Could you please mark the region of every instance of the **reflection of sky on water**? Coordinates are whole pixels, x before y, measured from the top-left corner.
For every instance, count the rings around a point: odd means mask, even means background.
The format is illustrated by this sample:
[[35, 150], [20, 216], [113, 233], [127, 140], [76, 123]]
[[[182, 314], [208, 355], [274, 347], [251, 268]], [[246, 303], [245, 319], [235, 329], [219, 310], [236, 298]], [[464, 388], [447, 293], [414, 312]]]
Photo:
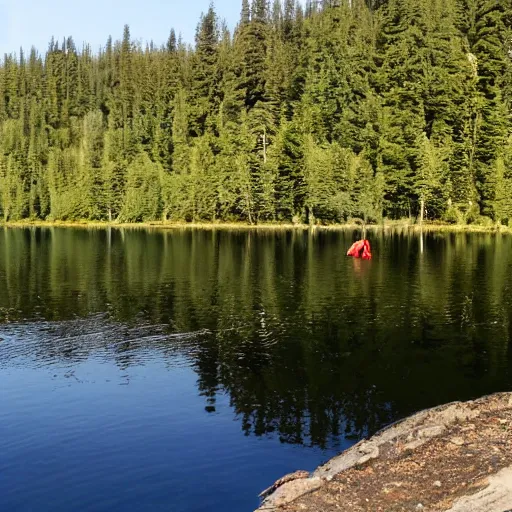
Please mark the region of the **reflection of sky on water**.
[[[37, 506], [37, 510], [140, 510], [151, 504], [152, 510], [219, 510], [220, 502], [229, 510], [252, 510], [257, 504], [257, 492], [297, 464], [312, 469], [333, 452], [280, 445], [278, 439], [267, 439], [264, 445], [257, 438], [240, 436], [240, 426], [234, 419], [228, 393], [218, 393], [214, 413], [206, 413], [204, 400], [197, 392], [197, 377], [186, 349], [181, 353], [180, 345], [170, 351], [148, 349], [148, 343], [162, 343], [162, 335], [140, 336], [126, 353], [118, 352], [121, 343], [113, 343], [114, 336], [78, 334], [67, 328], [68, 338], [48, 328], [44, 344], [48, 349], [53, 343], [53, 351], [42, 357], [31, 352], [39, 335], [37, 326], [28, 324], [32, 337], [22, 339], [2, 329], [0, 414], [0, 504], [2, 510], [25, 510]], [[68, 344], [79, 340], [80, 346], [68, 352]], [[54, 340], [48, 332], [59, 335]]]

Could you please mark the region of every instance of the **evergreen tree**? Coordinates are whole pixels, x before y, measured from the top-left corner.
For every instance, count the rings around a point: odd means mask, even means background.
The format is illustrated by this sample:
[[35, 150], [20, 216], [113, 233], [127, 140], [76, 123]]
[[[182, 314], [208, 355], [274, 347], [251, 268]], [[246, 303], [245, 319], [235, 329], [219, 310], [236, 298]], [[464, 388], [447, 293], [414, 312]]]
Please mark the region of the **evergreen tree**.
[[196, 35], [196, 50], [193, 57], [192, 80], [190, 99], [191, 105], [191, 120], [190, 127], [192, 135], [197, 136], [203, 135], [207, 129], [215, 131], [215, 120], [219, 105], [219, 69], [218, 65], [219, 49], [219, 33], [217, 16], [211, 4], [208, 12], [202, 16]]
[[135, 157], [127, 169], [126, 186], [126, 191], [119, 218], [120, 222], [136, 222], [156, 220], [160, 217], [161, 200], [160, 179], [160, 170], [158, 165], [153, 163], [145, 152]]
[[489, 0], [464, 0], [466, 14], [463, 18], [462, 27], [468, 41], [471, 53], [474, 57], [478, 76], [477, 88], [479, 95], [478, 124], [474, 150], [476, 182], [480, 198], [480, 207], [483, 215], [494, 217], [495, 213], [493, 207], [496, 191], [496, 182], [493, 170], [496, 164], [500, 149], [505, 143], [508, 133], [507, 109], [505, 105], [500, 83], [507, 70], [506, 40], [505, 39], [506, 31], [504, 22], [506, 14], [506, 2], [493, 2]]

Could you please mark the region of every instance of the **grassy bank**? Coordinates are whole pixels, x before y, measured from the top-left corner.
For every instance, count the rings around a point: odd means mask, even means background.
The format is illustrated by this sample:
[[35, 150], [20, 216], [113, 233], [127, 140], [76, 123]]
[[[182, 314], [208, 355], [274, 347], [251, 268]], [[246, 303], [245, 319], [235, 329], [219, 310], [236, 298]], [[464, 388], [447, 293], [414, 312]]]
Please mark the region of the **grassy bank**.
[[[358, 223], [335, 224], [310, 226], [306, 224], [278, 223], [268, 223], [250, 224], [242, 222], [218, 223], [211, 222], [197, 223], [173, 222], [165, 222], [161, 221], [134, 223], [123, 223], [100, 221], [56, 221], [25, 220], [13, 222], [0, 222], [0, 227], [19, 228], [38, 227], [49, 228], [54, 227], [63, 228], [102, 229], [108, 228], [123, 229], [144, 229], [167, 230], [197, 229], [206, 230], [265, 230], [269, 231], [292, 230], [307, 230], [311, 229], [331, 231], [342, 230], [363, 230], [362, 225]], [[391, 221], [387, 220], [380, 224], [370, 224], [366, 226], [367, 232], [389, 231], [395, 231], [417, 233], [422, 232], [463, 232], [486, 233], [512, 233], [511, 228], [497, 224], [489, 225], [469, 225], [426, 222], [422, 225], [406, 220]]]

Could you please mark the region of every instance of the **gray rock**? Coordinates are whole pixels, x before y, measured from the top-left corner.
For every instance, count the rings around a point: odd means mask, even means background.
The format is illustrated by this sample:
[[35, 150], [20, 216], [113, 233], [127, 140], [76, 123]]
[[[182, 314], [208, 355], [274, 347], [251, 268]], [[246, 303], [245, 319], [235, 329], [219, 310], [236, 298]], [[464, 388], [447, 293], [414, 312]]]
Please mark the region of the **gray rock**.
[[[442, 435], [449, 427], [455, 423], [463, 424], [479, 416], [479, 405], [487, 402], [488, 396], [468, 403], [456, 402], [423, 411], [396, 423], [379, 432], [369, 440], [363, 440], [317, 469], [311, 477], [286, 483], [275, 490], [263, 503], [259, 510], [274, 511], [281, 505], [287, 504], [308, 493], [316, 490], [330, 481], [335, 476], [344, 471], [378, 458], [384, 446], [397, 450], [415, 449], [435, 437]], [[496, 406], [501, 407], [508, 402], [508, 406], [512, 408], [512, 395], [504, 393], [500, 395], [494, 395], [501, 397]], [[455, 444], [461, 446], [465, 443], [464, 438], [454, 437], [450, 441]], [[476, 512], [485, 509], [453, 509], [453, 512]], [[494, 512], [494, 508], [487, 508], [484, 512]], [[442, 482], [436, 481], [433, 486], [439, 487]], [[424, 508], [421, 503], [418, 507]], [[512, 507], [512, 503], [508, 507]]]
[[500, 512], [512, 508], [512, 468], [507, 468], [488, 478], [488, 484], [486, 488], [475, 494], [463, 497], [456, 502], [448, 512]]
[[264, 511], [274, 510], [280, 506], [289, 503], [306, 494], [314, 491], [321, 487], [323, 483], [320, 478], [315, 477], [307, 479], [301, 479], [288, 482], [277, 488], [276, 491], [265, 500], [259, 510]]

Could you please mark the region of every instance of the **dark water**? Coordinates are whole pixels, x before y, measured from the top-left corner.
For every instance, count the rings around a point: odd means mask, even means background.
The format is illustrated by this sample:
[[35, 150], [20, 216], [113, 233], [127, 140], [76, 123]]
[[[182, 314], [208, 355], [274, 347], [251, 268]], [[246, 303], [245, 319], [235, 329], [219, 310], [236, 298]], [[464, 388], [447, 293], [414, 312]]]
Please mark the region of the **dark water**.
[[512, 330], [512, 238], [499, 235], [430, 235], [423, 238], [401, 234], [371, 236], [375, 259], [368, 263], [347, 258], [343, 255], [357, 233], [299, 233], [92, 231], [50, 229], [0, 230], [0, 511], [252, 511], [258, 504], [257, 493], [283, 474], [298, 469], [312, 469], [342, 449], [392, 421], [428, 406], [512, 388], [511, 334]]

